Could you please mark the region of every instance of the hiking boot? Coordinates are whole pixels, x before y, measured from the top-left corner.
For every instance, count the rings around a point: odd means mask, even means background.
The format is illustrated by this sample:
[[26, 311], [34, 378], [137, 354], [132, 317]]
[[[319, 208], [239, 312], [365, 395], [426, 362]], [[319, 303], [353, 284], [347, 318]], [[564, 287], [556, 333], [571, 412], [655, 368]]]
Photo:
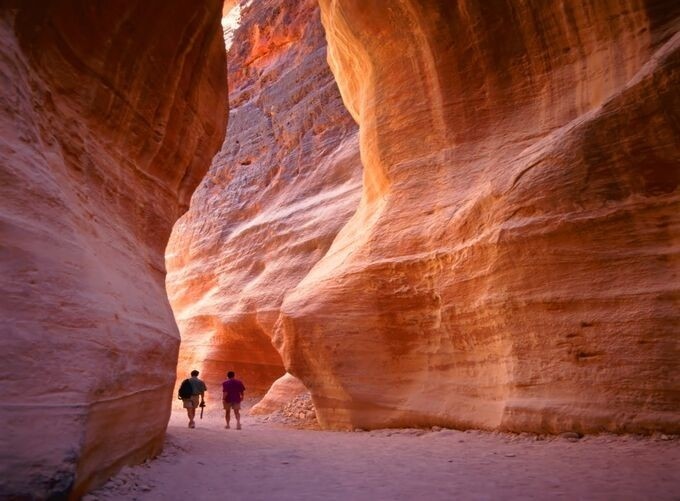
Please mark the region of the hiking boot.
[[237, 425], [236, 429], [239, 430], [241, 430], [241, 424], [237, 424]]
[[228, 423], [225, 427], [225, 429], [230, 429], [230, 425]]
[[189, 428], [193, 428], [191, 429], [195, 428], [195, 424], [194, 422], [190, 422], [189, 424]]

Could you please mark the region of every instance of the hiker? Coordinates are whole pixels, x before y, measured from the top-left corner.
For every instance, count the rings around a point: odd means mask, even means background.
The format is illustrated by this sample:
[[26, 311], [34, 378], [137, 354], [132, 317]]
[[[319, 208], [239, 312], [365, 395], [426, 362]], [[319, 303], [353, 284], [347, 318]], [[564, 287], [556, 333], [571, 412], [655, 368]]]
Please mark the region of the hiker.
[[205, 404], [204, 399], [204, 394], [207, 388], [204, 382], [198, 378], [199, 372], [200, 371], [194, 370], [191, 373], [191, 378], [184, 380], [181, 386], [180, 385], [179, 395], [183, 402], [183, 407], [187, 409], [187, 413], [189, 420], [188, 428], [195, 428], [195, 421], [194, 421], [196, 410], [199, 406], [204, 408]]
[[243, 399], [243, 392], [246, 390], [241, 380], [235, 379], [235, 374], [232, 370], [227, 373], [227, 380], [222, 383], [223, 391], [223, 406], [225, 410], [225, 416], [226, 424], [225, 428], [230, 429], [230, 410], [233, 409], [237, 424], [236, 429], [241, 430], [240, 417], [240, 404]]

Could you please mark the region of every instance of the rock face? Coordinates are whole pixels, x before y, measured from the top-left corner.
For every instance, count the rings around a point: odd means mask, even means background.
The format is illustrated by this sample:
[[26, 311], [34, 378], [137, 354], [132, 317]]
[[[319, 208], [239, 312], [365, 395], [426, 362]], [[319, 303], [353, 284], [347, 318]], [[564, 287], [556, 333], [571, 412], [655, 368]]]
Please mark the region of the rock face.
[[240, 4], [240, 27], [224, 29], [234, 35], [229, 55], [230, 119], [226, 141], [192, 200], [191, 208], [176, 225], [166, 253], [168, 295], [182, 335], [178, 373], [180, 379], [196, 367], [207, 382], [210, 398], [221, 398], [220, 390], [213, 392], [228, 370], [235, 370], [248, 389], [248, 395], [263, 394], [286, 370], [270, 339], [284, 294], [295, 287], [327, 250], [340, 227], [345, 224], [357, 206], [361, 189], [361, 166], [358, 150], [357, 127], [344, 107], [326, 60], [325, 42], [316, 1], [277, 1], [270, 0]]
[[361, 154], [365, 168], [362, 203], [324, 256], [284, 300], [274, 339], [287, 369], [311, 390], [321, 426], [338, 428], [434, 425], [545, 432], [610, 430], [619, 432], [680, 431], [678, 232], [680, 228], [680, 98], [679, 3], [670, 1], [490, 2], [480, 0], [383, 2], [376, 0], [320, 0], [329, 47], [329, 61], [349, 110], [360, 125]]
[[297, 397], [308, 393], [307, 389], [301, 381], [290, 374], [286, 373], [272, 384], [264, 397], [254, 406], [250, 409], [249, 414], [254, 415], [263, 415], [270, 414], [276, 411], [284, 408], [284, 406], [292, 401]]
[[76, 497], [124, 465], [159, 453], [169, 415], [179, 338], [164, 290], [164, 249], [171, 230], [223, 140], [226, 123], [226, 67], [220, 20], [221, 2], [159, 1], [93, 2], [64, 0], [52, 2], [18, 2], [19, 9], [0, 8], [0, 255], [0, 300], [2, 368], [3, 433], [0, 462], [0, 498], [38, 499]]

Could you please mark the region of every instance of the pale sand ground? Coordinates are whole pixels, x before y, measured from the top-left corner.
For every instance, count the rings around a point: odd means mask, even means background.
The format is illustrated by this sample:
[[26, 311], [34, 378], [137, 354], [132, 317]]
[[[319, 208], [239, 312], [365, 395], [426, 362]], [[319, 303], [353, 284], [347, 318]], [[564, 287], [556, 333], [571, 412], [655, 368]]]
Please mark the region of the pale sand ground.
[[364, 500], [545, 499], [680, 500], [680, 441], [673, 439], [605, 436], [587, 437], [575, 442], [555, 437], [539, 440], [532, 436], [446, 430], [383, 430], [368, 432], [326, 432], [286, 428], [249, 416], [243, 417], [243, 430], [227, 429], [215, 408], [192, 431], [186, 427], [186, 416], [179, 411], [172, 414], [164, 453], [154, 460], [134, 468], [127, 468], [103, 487], [86, 497], [85, 501], [118, 499], [133, 500]]

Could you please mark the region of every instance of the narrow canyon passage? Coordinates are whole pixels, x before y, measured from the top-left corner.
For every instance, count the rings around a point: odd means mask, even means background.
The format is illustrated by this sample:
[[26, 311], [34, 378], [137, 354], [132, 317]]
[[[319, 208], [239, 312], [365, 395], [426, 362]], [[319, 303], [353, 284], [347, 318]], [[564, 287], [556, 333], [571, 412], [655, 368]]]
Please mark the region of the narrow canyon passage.
[[126, 469], [100, 489], [85, 497], [85, 501], [123, 500], [158, 501], [189, 499], [200, 501], [231, 500], [293, 501], [310, 500], [405, 500], [577, 499], [600, 500], [623, 499], [654, 499], [659, 501], [676, 499], [680, 488], [680, 451], [677, 440], [667, 441], [660, 436], [651, 438], [608, 435], [575, 439], [469, 431], [408, 429], [375, 430], [370, 432], [324, 432], [287, 428], [245, 416], [243, 430], [224, 430], [222, 413], [209, 411], [195, 430], [187, 430], [185, 413], [177, 411], [172, 414], [163, 455], [141, 466]]
[[[7, 428], [0, 439], [0, 499], [79, 499], [127, 466], [158, 458], [126, 472], [92, 497], [123, 499], [227, 498], [235, 488], [248, 499], [289, 498], [360, 498], [543, 497], [668, 497], [680, 491], [677, 475], [680, 395], [680, 3], [676, 0], [399, 0], [130, 0], [115, 2], [25, 0], [0, 4], [0, 391], [6, 399], [0, 418]], [[239, 435], [221, 428], [219, 385], [231, 369], [245, 382], [249, 400], [265, 395]], [[196, 430], [187, 430], [176, 396], [176, 383], [197, 368], [209, 387], [208, 416]], [[276, 417], [292, 403], [303, 405], [298, 417], [316, 431], [283, 429]]]
[[263, 394], [285, 371], [283, 360], [271, 342], [282, 301], [329, 249], [334, 238], [356, 209], [361, 193], [361, 162], [359, 156], [358, 127], [345, 108], [326, 59], [326, 43], [317, 0], [283, 1], [239, 2], [226, 9], [223, 23], [228, 46], [229, 118], [226, 139], [192, 198], [190, 209], [177, 221], [166, 250], [167, 292], [182, 338], [179, 356], [178, 379], [183, 379], [192, 369], [199, 369], [209, 387], [219, 385], [228, 370], [235, 370], [248, 384], [249, 392]]
[[360, 0], [268, 1], [233, 4], [238, 22], [229, 25], [230, 114], [227, 138], [171, 237], [166, 256], [168, 294], [183, 339], [178, 378], [198, 368], [212, 387], [218, 384], [232, 368], [261, 393], [287, 370], [310, 390], [321, 426], [327, 429], [434, 426], [542, 432], [678, 432], [679, 321], [678, 270], [677, 228], [680, 211], [677, 102], [680, 6], [668, 0], [608, 2], [536, 3], [405, 1], [386, 9], [381, 2]]

